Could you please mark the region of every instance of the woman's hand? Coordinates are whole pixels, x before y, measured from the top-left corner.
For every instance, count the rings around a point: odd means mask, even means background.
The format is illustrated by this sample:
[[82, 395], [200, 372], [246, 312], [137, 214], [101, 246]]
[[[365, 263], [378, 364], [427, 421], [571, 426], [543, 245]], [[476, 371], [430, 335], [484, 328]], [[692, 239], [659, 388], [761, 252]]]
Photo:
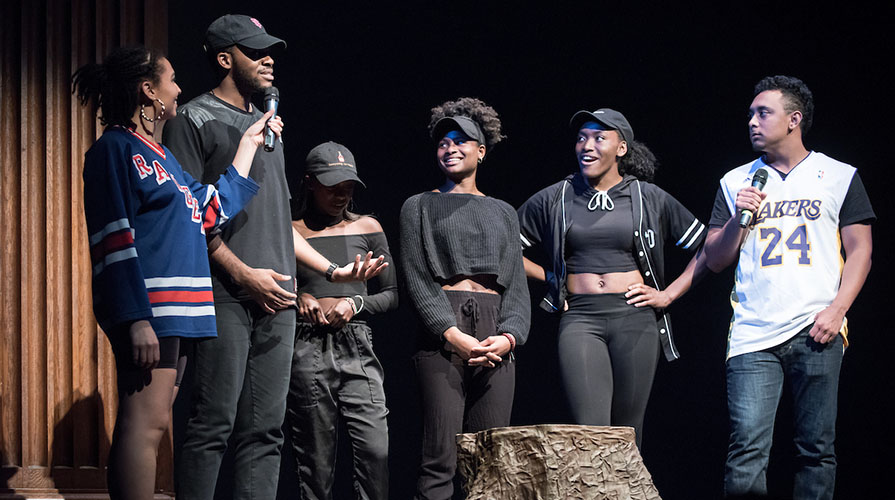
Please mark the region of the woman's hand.
[[350, 321], [354, 317], [354, 312], [352, 307], [347, 300], [342, 299], [335, 302], [325, 313], [326, 319], [331, 327], [336, 328], [340, 328]]
[[366, 281], [376, 276], [388, 267], [388, 263], [384, 261], [385, 257], [380, 256], [374, 260], [372, 252], [368, 252], [362, 262], [360, 254], [356, 255], [355, 261], [339, 268], [334, 271], [332, 281], [337, 282]]
[[624, 296], [628, 298], [627, 303], [640, 307], [650, 306], [657, 309], [663, 309], [669, 306], [675, 300], [665, 290], [661, 291], [642, 283], [638, 283], [629, 286], [627, 291]]
[[268, 125], [278, 139], [281, 135], [284, 125], [280, 116], [271, 117], [275, 111], [271, 110], [264, 114], [262, 118], [257, 121], [248, 128], [243, 135], [241, 141], [246, 141], [256, 148], [260, 146], [264, 143], [265, 125]]
[[[483, 366], [491, 368], [495, 367], [494, 363], [486, 354], [475, 354], [474, 350], [482, 347], [482, 344], [474, 337], [463, 332], [457, 327], [450, 327], [444, 334], [445, 339], [456, 353], [471, 366]], [[495, 356], [492, 352], [492, 356]]]
[[472, 349], [471, 355], [475, 357], [469, 360], [469, 364], [475, 367], [472, 360], [482, 358], [488, 361], [492, 362], [492, 368], [494, 363], [499, 363], [503, 360], [503, 356], [509, 352], [512, 346], [509, 340], [506, 336], [502, 335], [491, 336], [480, 342], [480, 346]]
[[132, 359], [135, 366], [146, 370], [154, 369], [158, 364], [160, 359], [160, 354], [158, 338], [148, 320], [139, 320], [130, 325], [129, 332], [132, 349]]
[[249, 127], [245, 132], [240, 140], [238, 148], [233, 160], [233, 165], [242, 177], [247, 177], [250, 171], [257, 147], [264, 143], [265, 123], [269, 124], [270, 128], [274, 132], [277, 137], [280, 137], [284, 124], [279, 116], [271, 118], [273, 114], [273, 109], [264, 114], [264, 116]]
[[298, 298], [296, 302], [298, 307], [298, 314], [306, 321], [312, 324], [319, 325], [327, 325], [329, 323], [319, 303], [315, 297], [306, 293], [302, 293]]

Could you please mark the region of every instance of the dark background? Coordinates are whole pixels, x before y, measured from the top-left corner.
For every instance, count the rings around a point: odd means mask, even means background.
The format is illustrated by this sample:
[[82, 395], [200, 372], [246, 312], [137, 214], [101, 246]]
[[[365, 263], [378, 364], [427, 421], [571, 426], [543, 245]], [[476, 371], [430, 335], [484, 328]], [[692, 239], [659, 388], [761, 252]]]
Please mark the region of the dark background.
[[[891, 7], [802, 8], [788, 3], [697, 7], [674, 3], [658, 8], [605, 3], [547, 4], [526, 8], [509, 5], [436, 3], [403, 9], [383, 3], [282, 3], [265, 9], [260, 2], [206, 1], [171, 2], [169, 55], [183, 91], [182, 103], [216, 85], [201, 49], [205, 29], [219, 14], [240, 13], [256, 16], [271, 34], [285, 39], [290, 47], [275, 59], [276, 86], [281, 90], [288, 175], [299, 178], [308, 149], [330, 139], [351, 148], [368, 189], [356, 195], [357, 211], [378, 215], [397, 255], [398, 214], [404, 198], [442, 183], [426, 130], [431, 106], [461, 96], [478, 96], [499, 110], [508, 139], [493, 149], [479, 173], [478, 188], [517, 207], [534, 192], [574, 171], [573, 136], [566, 124], [575, 110], [611, 107], [625, 112], [638, 139], [648, 144], [661, 162], [656, 181], [707, 223], [720, 175], [754, 158], [747, 138], [746, 113], [754, 84], [765, 75], [786, 74], [802, 78], [814, 92], [817, 115], [806, 145], [859, 168], [879, 219], [874, 228], [876, 262], [862, 293], [849, 313], [851, 343], [842, 368], [837, 446], [839, 461], [837, 499], [880, 498], [877, 488], [889, 483], [887, 455], [892, 446], [893, 379], [887, 367], [895, 343], [882, 314], [889, 303], [886, 285], [894, 277], [888, 267], [890, 200], [885, 184], [890, 178], [891, 82], [883, 75], [892, 62]], [[642, 455], [664, 499], [712, 499], [721, 497], [727, 428], [724, 364], [732, 273], [731, 269], [708, 278], [671, 307], [681, 359], [673, 363], [660, 362], [647, 415]], [[416, 321], [406, 304], [374, 323], [377, 352], [385, 368], [389, 415], [392, 499], [410, 498], [414, 484], [420, 434], [416, 389], [410, 363]], [[513, 425], [570, 422], [558, 375], [555, 344], [556, 320], [534, 307], [530, 340], [519, 349]], [[790, 410], [782, 404], [769, 479], [773, 491], [786, 495], [791, 485]], [[279, 497], [297, 498], [293, 458], [285, 452]], [[343, 467], [337, 480], [337, 498], [351, 498], [350, 468]], [[689, 256], [672, 252], [666, 267], [670, 279], [677, 275]], [[188, 393], [175, 405], [179, 431], [182, 427]], [[226, 465], [217, 493], [227, 492], [230, 475]], [[544, 290], [532, 287], [534, 304]]]

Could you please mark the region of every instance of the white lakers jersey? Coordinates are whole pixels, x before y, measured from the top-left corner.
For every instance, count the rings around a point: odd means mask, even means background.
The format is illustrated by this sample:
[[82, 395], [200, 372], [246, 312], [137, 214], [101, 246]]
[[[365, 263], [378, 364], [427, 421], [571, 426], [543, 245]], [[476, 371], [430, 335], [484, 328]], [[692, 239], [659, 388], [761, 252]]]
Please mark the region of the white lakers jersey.
[[754, 219], [740, 251], [732, 295], [733, 317], [730, 331], [728, 357], [769, 348], [784, 342], [813, 322], [816, 315], [831, 304], [838, 290], [843, 262], [839, 229], [840, 211], [856, 168], [812, 151], [807, 158], [799, 164], [785, 177], [759, 159], [730, 171], [721, 179], [721, 190], [731, 213], [736, 213], [735, 201], [738, 190], [751, 185], [753, 173], [763, 167], [769, 173], [767, 183], [763, 190], [767, 195]]

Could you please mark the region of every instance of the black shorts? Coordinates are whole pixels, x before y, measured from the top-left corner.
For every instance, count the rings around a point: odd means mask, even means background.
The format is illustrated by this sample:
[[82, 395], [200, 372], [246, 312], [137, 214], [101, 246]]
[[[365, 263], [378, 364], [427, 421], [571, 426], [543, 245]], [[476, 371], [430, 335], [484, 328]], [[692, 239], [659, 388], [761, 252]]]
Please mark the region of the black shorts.
[[[150, 380], [147, 376], [149, 371], [135, 365], [133, 360], [131, 339], [127, 329], [123, 329], [113, 334], [108, 336], [116, 362], [119, 390], [125, 390], [129, 392], [133, 390], [138, 390]], [[164, 337], [159, 339], [160, 358], [156, 369], [173, 369], [177, 371], [175, 385], [179, 387], [182, 380], [186, 365], [187, 344], [188, 340], [180, 337]]]

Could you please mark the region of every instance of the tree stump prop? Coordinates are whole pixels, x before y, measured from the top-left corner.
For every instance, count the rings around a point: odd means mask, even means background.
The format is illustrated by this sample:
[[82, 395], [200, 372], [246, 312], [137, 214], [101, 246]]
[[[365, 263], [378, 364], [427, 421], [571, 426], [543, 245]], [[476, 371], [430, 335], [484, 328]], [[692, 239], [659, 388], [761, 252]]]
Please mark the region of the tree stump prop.
[[661, 500], [636, 446], [634, 429], [630, 427], [563, 425], [538, 425], [500, 428], [457, 435], [458, 467], [462, 475], [468, 500], [495, 500], [500, 499], [529, 500], [552, 499]]

